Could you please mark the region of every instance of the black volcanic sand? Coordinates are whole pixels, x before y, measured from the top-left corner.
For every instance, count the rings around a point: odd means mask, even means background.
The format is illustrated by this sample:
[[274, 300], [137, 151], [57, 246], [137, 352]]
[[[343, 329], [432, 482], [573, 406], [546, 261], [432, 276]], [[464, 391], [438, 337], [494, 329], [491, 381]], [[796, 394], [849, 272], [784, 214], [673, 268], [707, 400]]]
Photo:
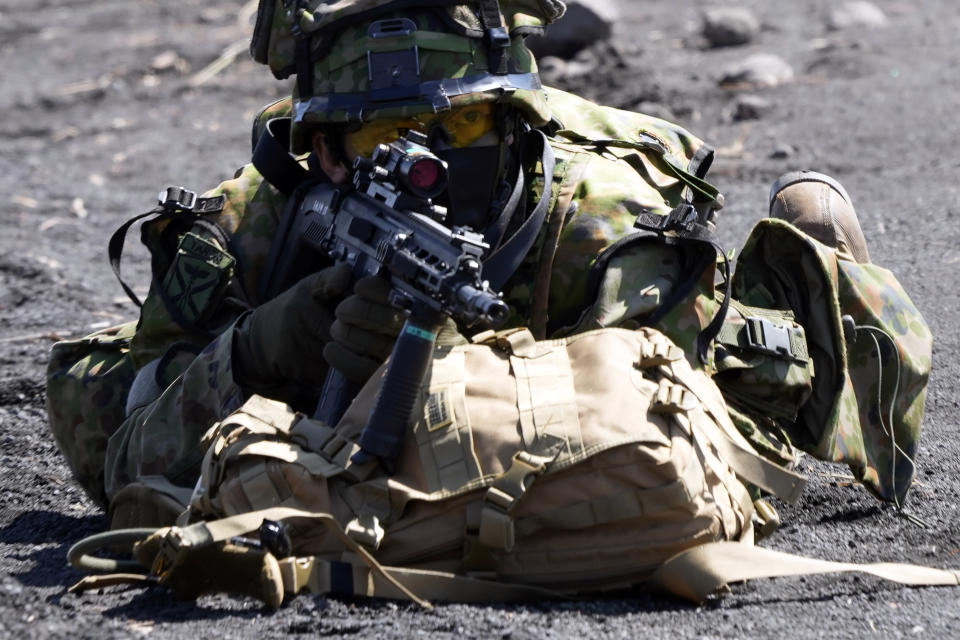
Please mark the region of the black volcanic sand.
[[[252, 599], [213, 596], [182, 603], [163, 591], [108, 589], [103, 593], [67, 594], [65, 588], [82, 576], [64, 562], [70, 544], [107, 526], [104, 517], [73, 483], [46, 429], [43, 377], [51, 342], [136, 317], [136, 311], [117, 285], [106, 261], [106, 239], [129, 216], [152, 208], [157, 190], [170, 183], [206, 190], [249, 159], [250, 123], [258, 108], [288, 90], [243, 54], [204, 83], [195, 75], [249, 33], [249, 22], [229, 2], [0, 1], [0, 141], [0, 469], [0, 638], [82, 637], [253, 638], [293, 635], [393, 638], [792, 637], [955, 637], [960, 627], [960, 590], [910, 589], [855, 575], [769, 580], [742, 585], [700, 607], [650, 595], [517, 606], [440, 606], [427, 613], [405, 604], [301, 596], [273, 615]], [[826, 31], [827, 0], [743, 1], [765, 24], [753, 44], [711, 51], [698, 36], [700, 3], [689, 0], [624, 2], [626, 14], [613, 39], [580, 54], [591, 73], [561, 78], [562, 85], [614, 106], [645, 110], [676, 119], [720, 150], [712, 175], [728, 199], [720, 221], [726, 245], [736, 247], [765, 210], [768, 184], [786, 169], [813, 168], [838, 176], [855, 199], [874, 259], [895, 272], [931, 324], [936, 340], [924, 439], [908, 507], [930, 527], [915, 526], [850, 482], [844, 469], [807, 461], [810, 489], [797, 507], [778, 505], [785, 526], [763, 546], [843, 561], [901, 560], [960, 568], [958, 405], [958, 267], [960, 260], [957, 133], [960, 14], [952, 1], [876, 2], [890, 20], [884, 28]], [[775, 53], [794, 68], [794, 80], [773, 88], [717, 85], [726, 68], [753, 53]], [[144, 250], [132, 245], [124, 262], [125, 274], [142, 294], [150, 277]], [[748, 105], [758, 102], [758, 118], [742, 119]]]

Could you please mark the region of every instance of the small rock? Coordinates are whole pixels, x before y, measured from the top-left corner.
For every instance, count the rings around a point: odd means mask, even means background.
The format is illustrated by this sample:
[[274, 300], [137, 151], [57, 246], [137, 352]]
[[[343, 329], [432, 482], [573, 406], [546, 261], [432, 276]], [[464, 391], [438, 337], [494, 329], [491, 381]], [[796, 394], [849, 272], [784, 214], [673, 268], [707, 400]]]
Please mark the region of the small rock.
[[618, 3], [600, 0], [572, 0], [566, 3], [566, 12], [561, 19], [548, 26], [544, 36], [533, 36], [527, 39], [527, 44], [538, 58], [546, 56], [558, 56], [568, 60], [585, 48], [597, 42], [608, 40], [612, 34], [613, 26], [622, 18]]
[[844, 3], [832, 8], [827, 18], [826, 25], [829, 30], [841, 30], [854, 27], [875, 28], [885, 26], [887, 19], [883, 11], [873, 3], [868, 1], [853, 1]]
[[741, 45], [749, 43], [756, 37], [760, 30], [760, 23], [751, 11], [745, 8], [737, 7], [721, 7], [704, 11], [702, 33], [711, 47], [723, 47]]
[[762, 97], [754, 95], [744, 95], [738, 97], [734, 104], [732, 116], [734, 121], [757, 120], [770, 111], [772, 107], [772, 103], [768, 100]]
[[791, 66], [778, 56], [771, 54], [754, 54], [725, 70], [721, 76], [719, 84], [726, 85], [746, 84], [759, 87], [774, 86], [787, 82], [794, 77], [794, 72]]
[[167, 50], [155, 56], [151, 62], [151, 69], [156, 72], [177, 71], [175, 72], [183, 73], [189, 70], [189, 63], [178, 55], [177, 51]]
[[85, 207], [83, 199], [79, 197], [74, 197], [71, 203], [70, 209], [73, 214], [80, 219], [84, 219], [88, 217], [88, 212]]
[[790, 145], [784, 144], [777, 144], [774, 148], [770, 155], [770, 159], [787, 159], [793, 154], [794, 150]]

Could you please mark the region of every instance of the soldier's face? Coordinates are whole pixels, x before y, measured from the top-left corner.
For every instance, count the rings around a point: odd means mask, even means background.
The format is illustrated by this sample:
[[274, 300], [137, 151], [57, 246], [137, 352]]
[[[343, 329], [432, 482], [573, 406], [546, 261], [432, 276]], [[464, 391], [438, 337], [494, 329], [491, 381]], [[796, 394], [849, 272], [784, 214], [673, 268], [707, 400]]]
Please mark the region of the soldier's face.
[[[491, 103], [463, 106], [447, 112], [403, 118], [374, 120], [343, 136], [343, 151], [350, 166], [358, 156], [370, 157], [377, 145], [390, 143], [402, 137], [412, 129], [427, 135], [429, 148], [447, 163], [449, 179], [447, 190], [435, 198], [435, 202], [448, 209], [447, 223], [451, 226], [466, 226], [479, 231], [483, 231], [498, 211], [492, 211], [493, 200], [503, 189], [504, 181], [502, 161], [505, 148], [513, 145], [513, 134], [502, 140], [497, 107]], [[325, 144], [322, 133], [314, 137], [314, 147], [323, 170], [334, 183], [347, 183], [350, 179], [350, 169], [335, 161], [335, 156]]]

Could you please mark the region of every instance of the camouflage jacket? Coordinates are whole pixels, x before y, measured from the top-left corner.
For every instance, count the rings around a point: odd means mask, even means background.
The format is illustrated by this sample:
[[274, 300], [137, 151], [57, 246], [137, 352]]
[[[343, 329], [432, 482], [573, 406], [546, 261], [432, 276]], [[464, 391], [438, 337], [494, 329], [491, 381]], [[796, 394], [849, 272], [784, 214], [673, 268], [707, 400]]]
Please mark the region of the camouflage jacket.
[[[748, 293], [758, 309], [733, 301], [723, 330], [701, 359], [697, 359], [697, 337], [719, 311], [728, 283], [717, 283], [717, 254], [710, 247], [663, 242], [663, 234], [641, 233], [634, 225], [640, 215], [665, 216], [699, 185], [712, 157], [712, 149], [682, 128], [652, 117], [602, 107], [560, 91], [548, 90], [549, 104], [559, 123], [549, 131], [556, 164], [550, 195], [550, 212], [535, 244], [503, 291], [513, 313], [507, 326], [529, 326], [537, 337], [557, 336], [608, 326], [632, 327], [651, 323], [683, 347], [690, 361], [713, 372], [728, 401], [735, 421], [761, 451], [783, 462], [791, 461], [791, 440], [825, 458], [846, 461], [862, 472], [890, 461], [865, 459], [862, 443], [851, 455], [847, 440], [834, 426], [858, 411], [855, 399], [845, 413], [839, 409], [851, 394], [835, 384], [847, 376], [844, 358], [827, 358], [830, 367], [839, 370], [828, 389], [814, 389], [814, 366], [789, 303], [757, 294], [771, 287], [753, 286]], [[241, 406], [247, 396], [233, 378], [231, 356], [234, 325], [245, 310], [263, 303], [256, 295], [286, 199], [250, 164], [205, 196], [224, 196], [223, 209], [204, 217], [223, 231], [222, 238], [207, 238], [223, 252], [218, 259], [230, 277], [213, 295], [188, 296], [176, 279], [186, 226], [168, 218], [149, 225], [144, 237], [153, 255], [154, 280], [124, 361], [50, 363], [51, 426], [68, 458], [86, 455], [93, 463], [70, 462], [87, 491], [103, 500], [142, 475], [162, 475], [177, 486], [193, 486], [202, 456], [201, 438], [213, 424]], [[117, 368], [116, 383], [96, 390], [103, 402], [84, 401], [84, 415], [74, 410], [79, 400], [69, 398], [63, 380], [71, 375], [87, 375], [93, 366]], [[753, 321], [795, 337], [790, 356], [743, 342]], [[142, 406], [126, 408], [125, 402], [134, 372], [148, 368], [163, 393]], [[811, 303], [829, 308], [819, 329], [831, 345], [843, 352], [840, 315], [835, 295]], [[922, 361], [909, 403], [922, 396], [926, 381]], [[527, 180], [534, 203], [545, 188], [542, 174]], [[893, 495], [890, 478], [880, 478], [872, 488], [881, 497]], [[812, 394], [820, 404], [801, 421], [798, 416]], [[184, 306], [171, 308], [169, 287], [176, 287]], [[920, 420], [904, 428], [916, 443]], [[814, 253], [826, 251], [825, 265], [833, 255], [821, 245], [810, 244]], [[812, 276], [830, 280], [829, 266]]]

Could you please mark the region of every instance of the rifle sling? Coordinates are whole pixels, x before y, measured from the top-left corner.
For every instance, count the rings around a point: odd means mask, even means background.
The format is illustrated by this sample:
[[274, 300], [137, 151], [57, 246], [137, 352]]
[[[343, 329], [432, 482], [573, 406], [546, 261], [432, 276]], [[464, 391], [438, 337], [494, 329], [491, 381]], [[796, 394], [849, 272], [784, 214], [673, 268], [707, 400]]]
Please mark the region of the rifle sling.
[[483, 274], [494, 290], [500, 290], [520, 265], [534, 243], [546, 218], [552, 196], [552, 190], [555, 162], [555, 157], [544, 133], [538, 130], [533, 130], [526, 135], [534, 139], [540, 148], [541, 163], [544, 179], [544, 187], [542, 196], [528, 218], [523, 223], [513, 236], [484, 259]]
[[290, 196], [298, 185], [313, 177], [311, 173], [301, 165], [288, 151], [291, 125], [291, 119], [284, 117], [269, 120], [255, 147], [251, 161], [255, 167], [267, 181], [285, 195]]

